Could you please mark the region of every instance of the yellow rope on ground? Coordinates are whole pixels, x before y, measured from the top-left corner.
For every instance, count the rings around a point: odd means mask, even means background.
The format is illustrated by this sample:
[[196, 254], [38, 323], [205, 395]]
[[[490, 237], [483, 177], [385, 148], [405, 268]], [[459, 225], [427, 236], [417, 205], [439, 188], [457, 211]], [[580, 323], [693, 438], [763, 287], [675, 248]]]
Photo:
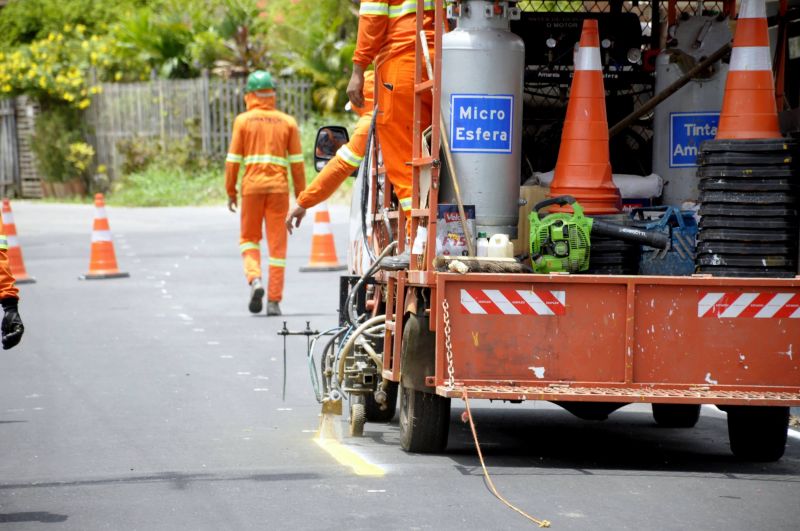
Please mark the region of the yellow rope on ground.
[[475, 445], [485, 478], [493, 495], [511, 509], [541, 527], [545, 528], [550, 526], [549, 520], [540, 520], [528, 514], [515, 506], [500, 495], [493, 483], [486, 467], [479, 443], [477, 434], [470, 408], [467, 391], [463, 389], [462, 398], [466, 405], [466, 412], [473, 436]]

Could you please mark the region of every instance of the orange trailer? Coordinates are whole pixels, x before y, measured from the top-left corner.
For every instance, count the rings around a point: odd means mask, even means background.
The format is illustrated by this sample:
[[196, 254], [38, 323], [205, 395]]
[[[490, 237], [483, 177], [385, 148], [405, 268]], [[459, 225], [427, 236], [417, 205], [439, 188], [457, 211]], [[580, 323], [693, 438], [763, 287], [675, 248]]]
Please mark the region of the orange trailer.
[[[712, 404], [727, 412], [732, 450], [740, 459], [778, 460], [784, 452], [790, 406], [800, 406], [800, 278], [725, 278], [697, 275], [688, 277], [539, 274], [442, 273], [434, 270], [434, 253], [428, 252], [418, 260], [412, 255], [410, 270], [376, 274], [381, 289], [374, 290], [373, 315], [387, 311], [381, 377], [399, 387], [401, 445], [405, 450], [422, 452], [441, 451], [446, 445], [451, 398], [464, 397], [509, 401], [548, 400], [585, 419], [602, 419], [617, 408], [630, 403], [651, 403], [656, 422], [664, 426], [691, 427], [697, 422], [701, 404]], [[420, 122], [415, 120], [413, 161], [414, 173], [410, 230], [412, 243], [420, 227], [427, 228], [427, 250], [435, 249], [440, 160], [422, 153]], [[405, 249], [405, 213], [392, 209], [391, 184], [374, 170], [372, 183], [382, 182], [383, 197], [372, 196], [373, 245], [380, 250], [396, 239], [400, 253]], [[433, 80], [423, 81], [424, 58], [418, 41], [417, 52], [415, 116], [419, 117], [424, 92], [433, 92], [432, 124], [440, 124], [441, 64], [435, 64]], [[440, 57], [445, 19], [443, 0], [436, 0], [435, 57]], [[420, 171], [430, 170], [431, 184], [426, 203], [420, 200]], [[431, 128], [430, 153], [440, 153], [440, 127]], [[388, 218], [397, 233], [391, 239], [384, 228]]]

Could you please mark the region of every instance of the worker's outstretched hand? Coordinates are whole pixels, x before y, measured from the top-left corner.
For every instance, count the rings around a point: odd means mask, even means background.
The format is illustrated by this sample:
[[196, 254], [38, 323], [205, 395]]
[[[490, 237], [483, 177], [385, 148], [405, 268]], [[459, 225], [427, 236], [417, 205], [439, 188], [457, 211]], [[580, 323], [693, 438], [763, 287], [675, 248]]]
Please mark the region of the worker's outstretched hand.
[[238, 206], [238, 201], [236, 197], [229, 197], [228, 200], [228, 210], [235, 213]]
[[347, 87], [347, 94], [350, 101], [353, 106], [359, 108], [363, 107], [364, 103], [363, 89], [364, 85], [364, 73], [362, 68], [357, 65], [354, 65], [354, 69]]
[[18, 312], [18, 300], [15, 298], [7, 298], [0, 301], [5, 312], [0, 329], [2, 332], [2, 345], [4, 350], [10, 349], [17, 345], [20, 341], [24, 332], [24, 327], [20, 316]]
[[292, 234], [293, 228], [299, 227], [302, 220], [306, 214], [306, 209], [298, 205], [289, 213], [285, 221], [285, 224], [289, 234]]

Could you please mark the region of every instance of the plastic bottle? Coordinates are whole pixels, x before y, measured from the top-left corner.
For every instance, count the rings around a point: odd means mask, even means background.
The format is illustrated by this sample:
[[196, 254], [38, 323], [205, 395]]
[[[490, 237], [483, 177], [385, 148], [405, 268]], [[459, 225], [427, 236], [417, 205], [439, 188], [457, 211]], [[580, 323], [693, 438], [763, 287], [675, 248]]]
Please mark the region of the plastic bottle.
[[513, 257], [513, 244], [511, 243], [507, 234], [495, 234], [489, 239], [488, 248], [488, 257], [502, 257], [509, 258]]
[[489, 241], [485, 232], [479, 232], [478, 235], [476, 250], [477, 257], [487, 257], [488, 255]]

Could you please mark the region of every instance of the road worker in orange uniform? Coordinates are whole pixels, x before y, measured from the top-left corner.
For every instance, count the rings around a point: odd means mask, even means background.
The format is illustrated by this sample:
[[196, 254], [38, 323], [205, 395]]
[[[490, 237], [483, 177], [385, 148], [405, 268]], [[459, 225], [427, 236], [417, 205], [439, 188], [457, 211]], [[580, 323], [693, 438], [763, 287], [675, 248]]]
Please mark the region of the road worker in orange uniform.
[[282, 299], [286, 261], [287, 234], [284, 222], [289, 209], [289, 192], [288, 173], [290, 168], [296, 197], [305, 189], [305, 175], [299, 131], [296, 121], [290, 116], [275, 109], [275, 89], [270, 73], [256, 70], [248, 78], [245, 90], [247, 111], [237, 116], [227, 157], [225, 175], [229, 209], [234, 213], [238, 205], [236, 188], [240, 164], [244, 163], [245, 169], [241, 189], [241, 226], [240, 249], [243, 257], [245, 274], [251, 288], [248, 309], [253, 313], [260, 313], [263, 306], [264, 289], [262, 284], [260, 241], [262, 237], [262, 225], [266, 224], [266, 232], [269, 255], [269, 274], [267, 315], [281, 315], [279, 303]]
[[335, 157], [330, 160], [319, 174], [297, 198], [297, 205], [286, 218], [286, 227], [291, 235], [293, 226], [298, 228], [308, 209], [313, 207], [330, 197], [333, 193], [360, 165], [366, 152], [369, 133], [373, 115], [374, 75], [373, 70], [365, 73], [364, 94], [364, 106], [352, 108], [361, 116], [355, 126], [353, 134], [348, 143], [340, 147], [336, 153]]
[[20, 342], [24, 331], [24, 327], [18, 311], [18, 303], [19, 299], [18, 290], [15, 285], [15, 280], [10, 270], [7, 254], [8, 246], [7, 238], [2, 225], [2, 221], [0, 221], [0, 304], [2, 304], [4, 315], [0, 329], [2, 333], [2, 344], [4, 351], [12, 348]]
[[[416, 0], [390, 0], [362, 1], [360, 5], [357, 43], [353, 58], [353, 70], [347, 90], [351, 103], [358, 108], [363, 105], [364, 72], [369, 64], [375, 63], [377, 92], [377, 113], [376, 124], [378, 141], [381, 148], [388, 178], [392, 184], [401, 208], [407, 213], [411, 210], [412, 169], [409, 164], [412, 158], [415, 57], [415, 42], [419, 39], [416, 29]], [[425, 0], [423, 25], [429, 47], [432, 53], [434, 34], [434, 0]], [[431, 123], [431, 92], [425, 91], [422, 109], [422, 130]]]

